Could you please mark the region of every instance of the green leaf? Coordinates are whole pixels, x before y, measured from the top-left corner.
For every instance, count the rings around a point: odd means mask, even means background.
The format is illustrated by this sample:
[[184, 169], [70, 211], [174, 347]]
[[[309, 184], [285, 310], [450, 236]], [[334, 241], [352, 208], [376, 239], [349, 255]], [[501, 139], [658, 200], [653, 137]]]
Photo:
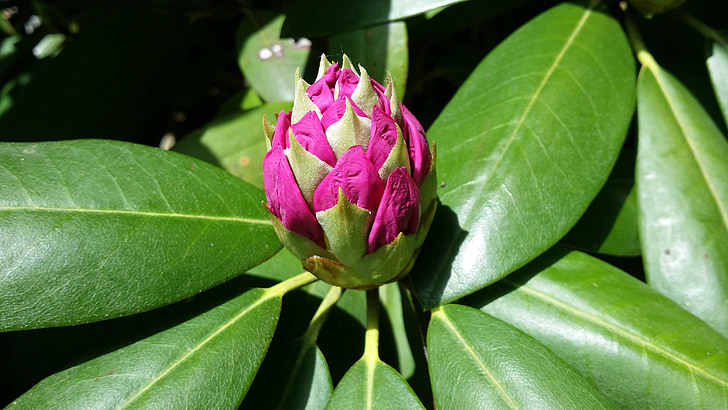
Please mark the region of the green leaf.
[[470, 307], [455, 305], [445, 305], [434, 309], [427, 337], [428, 350], [435, 407], [445, 409], [470, 408], [536, 408], [583, 409], [610, 408], [611, 404], [599, 390], [561, 359], [541, 344], [524, 333], [493, 317]]
[[391, 326], [392, 332], [394, 338], [398, 361], [398, 372], [406, 379], [410, 379], [414, 374], [416, 369], [416, 365], [414, 357], [410, 347], [405, 321], [402, 296], [400, 292], [400, 287], [398, 281], [384, 285], [379, 288], [379, 296], [383, 310], [386, 315]]
[[404, 96], [408, 73], [408, 40], [406, 24], [402, 22], [393, 22], [387, 24], [379, 25], [366, 29], [353, 31], [329, 37], [329, 58], [342, 54], [346, 54], [354, 64], [360, 64], [366, 69], [370, 77], [384, 85], [388, 72], [390, 72], [397, 88], [398, 97], [401, 101]]
[[263, 289], [251, 289], [243, 294], [188, 321], [130, 345], [65, 370], [45, 379], [11, 404], [15, 408], [37, 409], [42, 408], [68, 409], [93, 408], [101, 409], [140, 408], [236, 408], [250, 385], [272, 339], [281, 305], [281, 295]]
[[633, 113], [634, 95], [634, 68], [632, 55], [619, 23], [602, 13], [570, 4], [561, 4], [542, 14], [519, 29], [488, 55], [459, 90], [427, 133], [437, 143], [439, 194], [442, 203], [429, 236], [439, 240], [427, 243], [419, 259], [420, 274], [413, 277], [419, 295], [426, 308], [451, 301], [496, 281], [534, 258], [559, 240], [578, 220], [606, 180], [617, 157]]
[[351, 0], [343, 4], [336, 0], [298, 0], [288, 13], [282, 32], [285, 36], [297, 36], [316, 37], [356, 30], [396, 20], [400, 20], [463, 1], [464, 0], [421, 0], [417, 1], [403, 0]]
[[172, 149], [179, 152], [204, 160], [218, 166], [252, 184], [262, 189], [263, 185], [262, 162], [267, 149], [262, 124], [264, 114], [270, 123], [275, 123], [275, 115], [283, 110], [290, 110], [291, 103], [273, 103], [245, 111], [239, 111], [222, 117], [213, 121], [202, 128], [195, 131], [177, 143]]
[[124, 142], [91, 140], [61, 142], [0, 144], [0, 229], [6, 244], [0, 250], [0, 329], [7, 330], [66, 325], [95, 321], [148, 310], [183, 299], [227, 280], [264, 261], [280, 248], [266, 211], [261, 204], [264, 197], [261, 191], [216, 167], [180, 154]]
[[331, 410], [340, 409], [424, 409], [419, 400], [402, 376], [389, 366], [378, 359], [369, 360], [362, 358], [353, 365], [340, 381], [326, 407]]
[[638, 115], [639, 135], [637, 177], [640, 229], [647, 283], [708, 323], [725, 336], [728, 336], [728, 274], [728, 163], [728, 142], [706, 112], [684, 86], [650, 57], [646, 59], [638, 81]]
[[728, 44], [724, 41], [713, 41], [711, 45], [711, 55], [706, 59], [707, 66], [712, 82], [713, 88], [722, 111], [724, 121], [728, 124]]
[[636, 191], [634, 187], [634, 175], [636, 150], [629, 148], [624, 148], [609, 178], [599, 193], [579, 221], [560, 243], [577, 249], [617, 256], [635, 256], [640, 254], [640, 246], [638, 229]]
[[323, 409], [334, 391], [327, 363], [322, 353], [316, 345], [307, 343], [302, 339], [295, 339], [271, 351], [262, 366], [249, 393], [245, 398], [242, 408], [297, 409]]
[[297, 41], [280, 37], [281, 28], [285, 19], [284, 15], [274, 15], [268, 12], [249, 13], [238, 31], [238, 43], [241, 44], [238, 63], [247, 81], [258, 93], [264, 101], [272, 102], [285, 101], [293, 101], [294, 97], [296, 69], [300, 67], [302, 76], [310, 52], [311, 42], [305, 38]]
[[586, 254], [555, 249], [512, 275], [474, 295], [465, 301], [533, 336], [594, 382], [609, 397], [625, 408], [723, 408], [728, 394], [728, 340], [668, 299], [638, 280], [610, 265]]

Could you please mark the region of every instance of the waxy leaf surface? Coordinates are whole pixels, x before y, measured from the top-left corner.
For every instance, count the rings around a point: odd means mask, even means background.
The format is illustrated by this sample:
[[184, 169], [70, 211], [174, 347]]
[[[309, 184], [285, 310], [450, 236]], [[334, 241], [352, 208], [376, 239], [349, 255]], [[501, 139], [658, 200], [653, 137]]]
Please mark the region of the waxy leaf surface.
[[437, 145], [440, 206], [429, 236], [435, 239], [425, 245], [418, 266], [423, 272], [412, 277], [424, 306], [432, 306], [457, 299], [501, 278], [534, 258], [559, 240], [577, 221], [607, 179], [626, 134], [634, 106], [634, 67], [632, 54], [618, 22], [599, 12], [570, 4], [562, 4], [540, 15], [517, 30], [485, 58], [459, 90], [427, 133]]
[[480, 308], [485, 312], [507, 322], [537, 339], [592, 381], [609, 397], [623, 408], [723, 408], [728, 398], [728, 340], [701, 321], [645, 284], [611, 265], [580, 252], [555, 249], [499, 282], [467, 298], [464, 302]]
[[362, 358], [353, 365], [340, 381], [326, 407], [327, 410], [344, 409], [387, 409], [391, 408], [404, 409], [424, 409], [419, 400], [402, 376], [389, 366], [378, 359], [370, 359]]
[[560, 358], [536, 340], [498, 319], [470, 307], [455, 305], [445, 305], [434, 310], [428, 333], [427, 342], [433, 391], [436, 407], [442, 409], [481, 408], [561, 408], [586, 409], [611, 408], [610, 403], [594, 385], [589, 382]]
[[650, 285], [708, 323], [725, 336], [728, 336], [728, 145], [724, 136], [698, 102], [676, 78], [649, 59], [643, 68], [638, 81], [638, 113], [639, 139], [636, 176], [637, 182], [641, 242], [647, 281]]
[[0, 234], [5, 245], [0, 248], [0, 329], [7, 330], [77, 324], [121, 316], [151, 309], [186, 298], [227, 280], [264, 261], [280, 248], [268, 215], [260, 203], [264, 198], [262, 191], [227, 173], [202, 161], [176, 153], [123, 142], [91, 140], [61, 142], [0, 144]]
[[60, 409], [209, 408], [237, 408], [251, 383], [273, 336], [281, 306], [281, 297], [261, 289], [251, 289], [243, 294], [188, 321], [130, 345], [65, 370], [45, 379], [11, 404], [12, 408], [25, 409], [55, 408]]

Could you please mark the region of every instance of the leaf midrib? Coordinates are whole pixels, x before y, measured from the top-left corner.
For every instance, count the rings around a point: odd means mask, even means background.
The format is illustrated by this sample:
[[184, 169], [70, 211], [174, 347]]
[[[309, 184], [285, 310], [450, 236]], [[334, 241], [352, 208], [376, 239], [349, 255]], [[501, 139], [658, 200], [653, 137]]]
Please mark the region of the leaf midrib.
[[119, 215], [130, 215], [148, 217], [181, 218], [236, 222], [267, 225], [273, 225], [269, 219], [256, 219], [228, 216], [221, 216], [194, 214], [187, 214], [171, 212], [160, 212], [129, 210], [101, 209], [81, 208], [47, 207], [29, 206], [15, 206], [11, 207], [0, 207], [0, 213], [10, 211], [52, 212], [63, 213], [87, 213]]
[[[520, 131], [542, 91], [561, 62], [565, 54], [570, 48], [591, 14], [592, 9], [586, 9], [583, 15], [575, 27], [564, 45], [545, 74], [541, 82], [533, 94], [522, 114], [516, 123], [505, 145], [493, 166], [489, 168], [487, 175], [483, 178], [477, 178], [485, 182], [478, 185], [477, 191], [469, 196], [472, 198], [477, 198], [481, 197], [486, 186], [498, 167], [505, 157]], [[468, 227], [474, 214], [472, 211], [476, 201], [470, 200], [468, 209], [463, 209], [464, 219], [463, 225]], [[456, 189], [442, 195], [442, 199], [458, 190]]]
[[518, 407], [513, 400], [500, 383], [490, 371], [460, 332], [459, 331], [452, 322], [442, 308], [433, 309], [433, 317], [438, 316], [442, 322], [446, 325], [468, 353], [491, 381], [510, 408], [517, 409]]
[[597, 326], [609, 330], [618, 335], [630, 340], [660, 356], [664, 357], [676, 363], [689, 369], [694, 373], [698, 373], [702, 375], [706, 378], [712, 380], [725, 387], [728, 388], [728, 381], [724, 380], [719, 377], [708, 372], [704, 369], [693, 364], [669, 352], [650, 342], [639, 337], [620, 327], [605, 321], [593, 315], [587, 313], [583, 310], [577, 309], [533, 288], [527, 286], [504, 278], [503, 282], [514, 288], [546, 302], [572, 315]]

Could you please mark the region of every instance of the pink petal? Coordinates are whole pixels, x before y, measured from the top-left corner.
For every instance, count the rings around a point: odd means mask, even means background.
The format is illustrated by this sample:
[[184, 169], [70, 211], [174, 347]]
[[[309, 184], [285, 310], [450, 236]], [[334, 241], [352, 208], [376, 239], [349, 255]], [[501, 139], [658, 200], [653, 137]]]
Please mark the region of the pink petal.
[[325, 247], [323, 231], [314, 215], [307, 205], [296, 182], [289, 164], [282, 148], [274, 147], [265, 155], [263, 163], [264, 181], [264, 188], [268, 205], [271, 211], [281, 222], [286, 229], [309, 238], [320, 246]]
[[373, 107], [371, 133], [370, 142], [367, 149], [367, 157], [377, 170], [385, 163], [397, 141], [397, 129], [396, 124], [393, 118], [385, 113], [380, 107], [376, 105]]
[[308, 151], [333, 167], [336, 163], [336, 159], [333, 151], [327, 139], [321, 122], [315, 112], [310, 111], [305, 114], [301, 120], [291, 126], [296, 139], [301, 146]]
[[338, 63], [329, 66], [329, 67], [324, 75], [307, 89], [307, 94], [312, 101], [318, 106], [322, 113], [324, 113], [334, 101], [333, 95], [336, 82], [339, 74]]
[[359, 81], [359, 77], [353, 70], [348, 68], [345, 68], [341, 70], [338, 80], [339, 92], [337, 100], [344, 96], [350, 97], [356, 88]]
[[285, 113], [285, 111], [281, 111], [278, 116], [274, 131], [273, 137], [271, 142], [272, 148], [278, 147], [282, 149], [289, 148], [288, 143], [288, 130], [290, 126], [292, 111]]
[[389, 177], [369, 235], [367, 247], [368, 253], [372, 253], [378, 248], [391, 242], [402, 232], [407, 235], [417, 233], [420, 214], [420, 194], [417, 186], [404, 167], [394, 169]]
[[351, 103], [355, 113], [361, 117], [368, 117], [348, 96], [346, 97], [341, 97], [335, 101], [323, 115], [321, 119], [324, 129], [328, 129], [330, 125], [339, 121], [343, 116], [346, 110], [346, 100], [348, 99]]
[[400, 107], [402, 112], [405, 126], [403, 130], [404, 137], [408, 147], [412, 172], [412, 176], [418, 187], [421, 186], [430, 169], [432, 159], [424, 130], [419, 122], [416, 118], [404, 105], [400, 103]]
[[374, 211], [379, 203], [384, 189], [383, 184], [375, 168], [367, 159], [362, 146], [356, 145], [348, 149], [339, 159], [334, 168], [323, 180], [314, 192], [313, 203], [316, 212], [332, 208], [337, 203], [339, 187], [343, 189], [344, 194], [349, 201], [361, 208]]

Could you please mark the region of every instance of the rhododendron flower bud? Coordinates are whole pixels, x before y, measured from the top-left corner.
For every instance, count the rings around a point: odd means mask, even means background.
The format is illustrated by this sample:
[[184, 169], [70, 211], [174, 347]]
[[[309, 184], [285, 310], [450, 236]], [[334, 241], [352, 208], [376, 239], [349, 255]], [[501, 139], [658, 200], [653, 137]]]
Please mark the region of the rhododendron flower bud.
[[434, 150], [430, 152], [423, 128], [409, 110], [399, 102], [393, 81], [389, 76], [385, 87], [369, 77], [365, 69], [361, 67], [358, 75], [345, 55], [342, 64], [332, 63], [322, 56], [317, 79], [311, 86], [296, 74], [296, 93], [292, 111], [278, 113], [276, 126], [263, 122], [270, 146], [263, 163], [265, 193], [276, 231], [283, 244], [301, 260], [304, 268], [330, 284], [348, 288], [366, 289], [397, 280], [409, 272], [426, 236], [436, 209], [436, 175], [434, 163]]

